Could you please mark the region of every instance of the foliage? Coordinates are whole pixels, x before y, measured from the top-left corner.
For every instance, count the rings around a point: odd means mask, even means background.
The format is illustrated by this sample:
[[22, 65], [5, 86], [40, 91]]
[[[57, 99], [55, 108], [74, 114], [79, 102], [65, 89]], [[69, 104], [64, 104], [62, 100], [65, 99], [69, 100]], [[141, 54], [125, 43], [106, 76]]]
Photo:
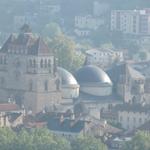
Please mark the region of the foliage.
[[5, 128], [1, 128], [0, 131], [0, 144], [1, 150], [13, 150], [11, 149], [20, 150], [65, 150], [71, 150], [71, 147], [69, 141], [66, 140], [66, 139], [58, 137], [56, 137], [50, 133], [48, 129], [34, 129], [28, 132], [26, 130], [22, 130], [18, 133], [13, 132], [11, 129]]
[[0, 149], [3, 150], [13, 150], [11, 149], [18, 150], [107, 150], [106, 146], [98, 139], [90, 137], [78, 137], [78, 138], [73, 140], [70, 145], [70, 141], [65, 139], [65, 138], [59, 136], [59, 137], [52, 134], [51, 134], [49, 130], [44, 128], [45, 129], [32, 129], [28, 131], [24, 129], [23, 129], [17, 133], [8, 128], [0, 128]]
[[139, 54], [140, 59], [142, 60], [146, 60], [147, 58], [147, 53], [143, 51], [142, 50]]
[[136, 134], [131, 141], [125, 143], [123, 147], [123, 150], [150, 150], [150, 133], [149, 135], [147, 134], [142, 133], [144, 132], [140, 132]]
[[64, 35], [60, 35], [48, 40], [48, 41], [50, 48], [53, 52], [55, 56], [58, 60], [58, 65], [64, 68], [65, 68], [70, 71], [73, 71], [80, 67], [83, 63], [84, 61], [84, 57], [81, 53], [81, 55], [78, 55], [76, 49], [76, 45], [74, 41], [68, 37]]
[[45, 36], [51, 38], [61, 35], [62, 33], [60, 26], [56, 23], [52, 22], [48, 23], [50, 24], [46, 24], [42, 32], [43, 36]]
[[92, 40], [94, 45], [96, 46], [100, 46], [102, 44], [109, 43], [110, 41], [110, 33], [108, 29], [106, 28], [108, 27], [103, 26], [101, 27], [91, 34], [91, 40]]
[[91, 137], [79, 137], [73, 141], [72, 144], [72, 150], [107, 150], [107, 147], [98, 139]]

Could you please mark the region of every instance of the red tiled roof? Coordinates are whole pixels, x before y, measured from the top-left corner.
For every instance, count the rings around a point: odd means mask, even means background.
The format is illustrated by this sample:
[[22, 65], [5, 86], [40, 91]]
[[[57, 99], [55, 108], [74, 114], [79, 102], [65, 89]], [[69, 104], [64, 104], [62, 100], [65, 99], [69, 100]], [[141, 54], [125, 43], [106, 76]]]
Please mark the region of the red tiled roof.
[[10, 52], [15, 50], [19, 51], [20, 49], [21, 51], [24, 50], [24, 54], [25, 53], [29, 55], [47, 55], [52, 54], [52, 52], [49, 48], [46, 42], [40, 37], [34, 36], [35, 35], [31, 32], [28, 31], [30, 31], [29, 29], [25, 29], [25, 31], [27, 30], [28, 32], [22, 32], [17, 36], [13, 34], [11, 34], [7, 41], [4, 44], [1, 49], [1, 52], [7, 53], [9, 50]]
[[11, 104], [7, 103], [9, 104], [0, 104], [0, 112], [7, 112], [16, 111], [20, 110], [20, 107], [16, 104]]

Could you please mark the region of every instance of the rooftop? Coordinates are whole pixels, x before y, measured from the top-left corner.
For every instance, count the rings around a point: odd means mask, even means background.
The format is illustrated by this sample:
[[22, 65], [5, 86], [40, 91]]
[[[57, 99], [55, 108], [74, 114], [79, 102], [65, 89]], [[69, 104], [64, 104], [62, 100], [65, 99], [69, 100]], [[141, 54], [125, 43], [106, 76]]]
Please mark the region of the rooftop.
[[0, 112], [6, 112], [17, 111], [21, 110], [19, 106], [16, 104], [4, 103], [6, 104], [0, 104]]
[[137, 112], [142, 113], [142, 112], [146, 113], [150, 113], [150, 105], [146, 105], [142, 106], [141, 104], [118, 104], [120, 105], [116, 105], [114, 108], [115, 110], [122, 111], [133, 112]]
[[1, 49], [1, 52], [6, 53], [14, 53], [19, 54], [36, 55], [48, 55], [52, 53], [49, 48], [48, 46], [42, 38], [40, 37], [35, 36], [31, 31], [29, 27], [30, 26], [24, 25], [21, 29], [21, 31], [19, 35], [11, 34], [7, 40], [4, 44]]

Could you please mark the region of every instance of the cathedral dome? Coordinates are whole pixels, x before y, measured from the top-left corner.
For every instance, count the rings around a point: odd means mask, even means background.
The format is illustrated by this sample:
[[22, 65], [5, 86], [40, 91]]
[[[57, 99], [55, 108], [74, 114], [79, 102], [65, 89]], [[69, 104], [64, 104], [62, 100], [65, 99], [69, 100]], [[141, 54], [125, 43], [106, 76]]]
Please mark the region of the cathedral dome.
[[57, 67], [57, 70], [60, 77], [61, 77], [62, 85], [77, 85], [78, 84], [76, 80], [72, 74], [66, 70], [60, 67]]
[[80, 85], [80, 91], [87, 94], [95, 96], [108, 96], [112, 94], [112, 83], [109, 77], [103, 70], [98, 67], [91, 65], [87, 65], [89, 66], [85, 66], [78, 70], [75, 76], [77, 80]]
[[68, 99], [77, 98], [79, 95], [79, 87], [80, 87], [76, 80], [72, 74], [66, 70], [60, 67], [57, 67], [57, 71], [59, 76], [61, 80], [61, 84], [63, 97], [64, 99]]
[[109, 77], [103, 70], [96, 66], [90, 65], [86, 66], [85, 66], [78, 70], [75, 76], [77, 80], [80, 84], [89, 83], [101, 83], [112, 84], [112, 83]]

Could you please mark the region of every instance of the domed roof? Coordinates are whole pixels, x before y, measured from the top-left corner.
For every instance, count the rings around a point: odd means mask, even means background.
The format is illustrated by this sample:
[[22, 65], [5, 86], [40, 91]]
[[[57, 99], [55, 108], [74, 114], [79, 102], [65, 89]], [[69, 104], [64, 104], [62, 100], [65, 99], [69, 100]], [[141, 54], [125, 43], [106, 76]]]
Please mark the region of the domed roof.
[[76, 80], [72, 74], [66, 70], [60, 67], [57, 67], [57, 70], [60, 77], [61, 77], [62, 85], [78, 85], [77, 81]]
[[75, 76], [78, 82], [82, 84], [83, 83], [88, 83], [92, 82], [91, 83], [95, 82], [100, 83], [105, 83], [112, 84], [112, 83], [109, 77], [103, 70], [96, 66], [90, 65], [86, 66], [85, 66], [78, 70]]

